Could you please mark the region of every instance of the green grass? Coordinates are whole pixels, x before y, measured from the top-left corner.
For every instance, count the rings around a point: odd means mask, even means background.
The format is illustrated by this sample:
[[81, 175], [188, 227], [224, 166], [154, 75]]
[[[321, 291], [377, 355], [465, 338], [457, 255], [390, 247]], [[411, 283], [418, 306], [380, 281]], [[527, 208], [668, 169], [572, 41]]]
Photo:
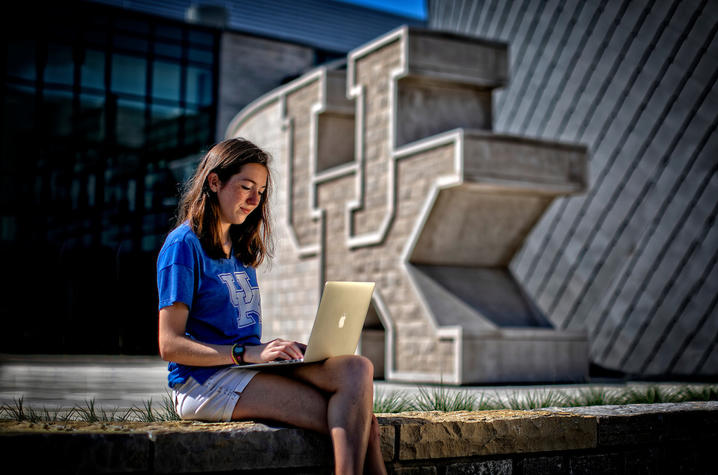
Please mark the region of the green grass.
[[[648, 404], [666, 402], [711, 401], [718, 400], [718, 385], [700, 386], [687, 385], [676, 389], [668, 389], [655, 385], [637, 385], [621, 388], [585, 387], [577, 391], [541, 390], [516, 391], [502, 398], [481, 393], [475, 393], [441, 384], [433, 387], [419, 387], [417, 395], [410, 395], [403, 391], [383, 392], [379, 390], [375, 393], [373, 409], [375, 413], [398, 413], [410, 411], [476, 411], [498, 409], [526, 410], [547, 407], [569, 407], [603, 405]], [[33, 422], [62, 422], [71, 421], [98, 422], [122, 422], [126, 421], [159, 422], [180, 420], [168, 392], [158, 407], [150, 400], [143, 402], [142, 407], [108, 410], [98, 407], [94, 399], [86, 401], [83, 406], [67, 409], [50, 410], [46, 408], [38, 409], [27, 406], [22, 397], [10, 404], [0, 405], [0, 419]]]
[[100, 422], [121, 422], [131, 420], [134, 409], [128, 409], [121, 413], [118, 407], [112, 410], [106, 410], [102, 408], [96, 408], [94, 399], [85, 402], [84, 407], [74, 408], [70, 410], [69, 416], [76, 415], [75, 419], [89, 423]]
[[375, 394], [374, 398], [373, 409], [373, 413], [397, 413], [410, 411], [414, 410], [414, 405], [404, 392], [399, 391], [391, 392], [387, 394], [379, 390]]
[[502, 407], [501, 402], [493, 398], [481, 393], [476, 400], [474, 410], [488, 410], [501, 409]]
[[0, 409], [0, 415], [4, 416], [5, 419], [34, 422], [49, 421], [53, 422], [59, 419], [58, 418], [57, 414], [52, 414], [44, 407], [42, 411], [31, 408], [25, 407], [23, 398], [22, 397], [14, 401], [13, 405], [3, 405]]
[[662, 389], [657, 386], [648, 386], [644, 387], [637, 387], [631, 388], [624, 394], [623, 404], [650, 404], [670, 402], [683, 402], [685, 399], [681, 397], [680, 392], [671, 391], [666, 389]]
[[565, 402], [566, 396], [560, 392], [552, 391], [537, 390], [523, 393], [516, 393], [509, 395], [504, 403], [504, 409], [524, 410], [537, 409], [547, 407], [560, 407], [565, 406]]
[[429, 389], [423, 387], [419, 387], [419, 394], [415, 397], [414, 406], [418, 411], [441, 411], [445, 412], [456, 411], [470, 411], [474, 410], [477, 404], [477, 396], [467, 391], [450, 391], [443, 384], [438, 387]]
[[162, 409], [159, 415], [160, 420], [169, 421], [179, 421], [180, 417], [176, 411], [172, 398], [169, 394], [163, 398], [162, 405]]
[[581, 388], [576, 395], [566, 395], [564, 399], [564, 406], [569, 407], [586, 406], [623, 404], [624, 400], [619, 391], [598, 387]]
[[176, 421], [181, 419], [174, 409], [171, 397], [168, 395], [163, 398], [162, 406], [159, 410], [153, 407], [152, 399], [144, 402], [142, 407], [133, 407], [121, 410], [117, 408], [110, 410], [97, 407], [94, 399], [85, 401], [83, 406], [72, 408], [68, 410], [59, 408], [53, 412], [44, 407], [40, 410], [25, 406], [23, 397], [16, 399], [14, 403], [0, 406], [0, 419], [33, 422], [56, 422], [79, 421], [91, 423], [100, 422], [123, 422], [128, 421], [151, 422]]
[[498, 409], [528, 410], [549, 407], [573, 407], [602, 405], [647, 404], [666, 402], [677, 402], [718, 400], [718, 386], [708, 386], [698, 387], [688, 386], [671, 390], [655, 385], [640, 385], [621, 388], [587, 387], [572, 391], [568, 390], [542, 390], [516, 391], [503, 397], [491, 396], [484, 393], [470, 393], [465, 390], [451, 390], [444, 384], [432, 388], [420, 387], [418, 394], [412, 396], [400, 391], [388, 394], [377, 392], [374, 404], [374, 413], [396, 413], [408, 411], [476, 411]]
[[682, 396], [684, 401], [714, 401], [718, 400], [718, 386], [707, 386], [696, 388], [690, 386], [686, 386], [679, 391]]

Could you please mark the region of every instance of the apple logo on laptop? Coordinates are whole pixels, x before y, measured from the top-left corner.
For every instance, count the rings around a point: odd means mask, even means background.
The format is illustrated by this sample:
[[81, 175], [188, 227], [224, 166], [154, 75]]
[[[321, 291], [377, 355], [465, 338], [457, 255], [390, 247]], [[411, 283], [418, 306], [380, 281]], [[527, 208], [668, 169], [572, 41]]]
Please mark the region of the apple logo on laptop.
[[343, 328], [345, 323], [346, 317], [346, 313], [343, 313], [340, 318], [338, 322], [338, 328]]

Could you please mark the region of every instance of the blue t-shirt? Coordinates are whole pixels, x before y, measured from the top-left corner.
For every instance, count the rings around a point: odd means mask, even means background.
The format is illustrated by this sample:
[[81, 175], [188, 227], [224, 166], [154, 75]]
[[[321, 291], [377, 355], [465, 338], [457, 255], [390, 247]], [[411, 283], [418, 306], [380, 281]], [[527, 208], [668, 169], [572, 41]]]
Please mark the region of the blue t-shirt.
[[[180, 301], [188, 306], [189, 312], [185, 335], [198, 341], [215, 344], [230, 345], [236, 343], [260, 345], [261, 329], [261, 314], [260, 295], [254, 268], [245, 266], [233, 256], [227, 259], [213, 259], [207, 256], [199, 240], [186, 222], [178, 227], [169, 234], [159, 254], [157, 264], [157, 280], [159, 296], [159, 310]], [[184, 383], [190, 375], [201, 384], [215, 372], [227, 366], [201, 367], [187, 366], [172, 362], [168, 366], [169, 371], [168, 380], [170, 387]]]

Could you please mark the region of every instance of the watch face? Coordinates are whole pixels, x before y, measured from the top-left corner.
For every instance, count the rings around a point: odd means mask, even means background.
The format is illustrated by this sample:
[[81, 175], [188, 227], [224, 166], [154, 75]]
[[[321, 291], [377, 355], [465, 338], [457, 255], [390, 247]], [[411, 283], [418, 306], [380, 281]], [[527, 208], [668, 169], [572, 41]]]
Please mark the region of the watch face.
[[244, 346], [240, 345], [234, 346], [233, 353], [233, 354], [235, 358], [239, 361], [242, 361], [243, 354], [245, 350]]

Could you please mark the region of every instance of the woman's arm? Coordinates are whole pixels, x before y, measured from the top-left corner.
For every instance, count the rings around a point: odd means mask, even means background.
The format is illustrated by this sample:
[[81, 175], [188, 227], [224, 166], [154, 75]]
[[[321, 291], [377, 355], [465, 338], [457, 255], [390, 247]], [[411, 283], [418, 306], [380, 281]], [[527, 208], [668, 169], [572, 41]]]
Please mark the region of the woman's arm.
[[[201, 342], [188, 338], [185, 333], [189, 310], [187, 306], [179, 301], [170, 306], [162, 308], [159, 313], [159, 346], [160, 354], [163, 360], [191, 366], [214, 366], [234, 364], [231, 354], [232, 345], [220, 345]], [[251, 363], [257, 363], [269, 361], [276, 359], [298, 359], [303, 357], [302, 349], [304, 345], [292, 341], [276, 339], [265, 344], [253, 346], [248, 345], [245, 355], [245, 361]]]
[[231, 345], [219, 345], [206, 343], [193, 340], [185, 335], [186, 325], [189, 313], [188, 307], [184, 303], [176, 302], [171, 306], [162, 308], [159, 313], [159, 348], [161, 359], [191, 366], [215, 366], [233, 364], [231, 353]]

